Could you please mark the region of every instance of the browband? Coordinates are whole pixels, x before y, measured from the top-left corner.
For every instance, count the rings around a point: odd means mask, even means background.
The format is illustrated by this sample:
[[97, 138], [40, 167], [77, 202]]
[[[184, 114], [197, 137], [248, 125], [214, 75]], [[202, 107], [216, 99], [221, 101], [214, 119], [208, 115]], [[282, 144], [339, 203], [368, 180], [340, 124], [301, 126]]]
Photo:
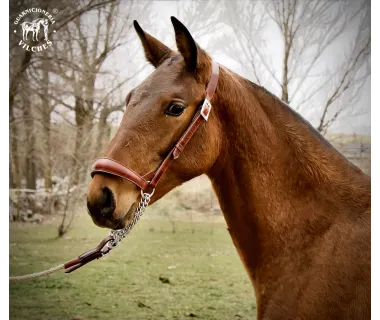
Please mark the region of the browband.
[[121, 177], [133, 183], [143, 191], [146, 191], [149, 187], [154, 190], [160, 179], [166, 171], [171, 163], [178, 158], [191, 138], [197, 130], [199, 126], [203, 121], [207, 121], [212, 107], [210, 102], [215, 92], [219, 77], [219, 65], [212, 59], [212, 72], [206, 90], [206, 97], [202, 105], [196, 113], [189, 126], [164, 160], [155, 172], [151, 180], [148, 180], [122, 164], [110, 158], [101, 158], [95, 161], [92, 167], [91, 177], [92, 177], [97, 173], [105, 173]]

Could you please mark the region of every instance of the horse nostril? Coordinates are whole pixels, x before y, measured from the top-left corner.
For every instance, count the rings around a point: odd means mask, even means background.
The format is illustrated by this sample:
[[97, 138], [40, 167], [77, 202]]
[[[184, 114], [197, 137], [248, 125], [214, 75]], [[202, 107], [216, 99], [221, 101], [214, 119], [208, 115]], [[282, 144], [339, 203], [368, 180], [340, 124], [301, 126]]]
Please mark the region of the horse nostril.
[[104, 187], [100, 192], [100, 193], [93, 197], [87, 199], [87, 206], [89, 210], [90, 213], [95, 216], [100, 215], [105, 216], [103, 217], [108, 217], [112, 215], [116, 207], [116, 202], [113, 193], [108, 187]]
[[115, 209], [116, 206], [114, 197], [113, 193], [108, 187], [104, 187], [103, 189], [102, 202], [101, 200], [102, 205], [100, 207], [100, 211], [102, 215], [109, 215], [113, 213]]

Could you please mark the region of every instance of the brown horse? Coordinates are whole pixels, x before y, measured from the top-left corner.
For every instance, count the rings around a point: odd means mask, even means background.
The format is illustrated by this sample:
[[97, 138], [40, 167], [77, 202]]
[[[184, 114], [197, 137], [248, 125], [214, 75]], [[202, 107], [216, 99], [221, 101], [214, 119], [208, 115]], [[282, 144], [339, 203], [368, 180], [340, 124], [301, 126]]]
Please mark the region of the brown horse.
[[[250, 82], [220, 65], [220, 74], [208, 122], [202, 123], [179, 159], [174, 161], [157, 186], [152, 202], [156, 201], [177, 186], [201, 174], [208, 174], [217, 195], [233, 241], [254, 286], [259, 319], [368, 319], [370, 315], [370, 178], [349, 162], [326, 141], [312, 126], [285, 104], [262, 87]], [[119, 128], [105, 153], [106, 157], [113, 159], [130, 168], [140, 175], [146, 175], [156, 169], [188, 126], [205, 97], [205, 89], [210, 78], [212, 58], [196, 44], [189, 32], [178, 20], [172, 17], [179, 53], [175, 52], [147, 33], [135, 21], [135, 27], [144, 47], [146, 58], [156, 69], [147, 79], [129, 93], [126, 99], [126, 111]], [[90, 185], [88, 195], [88, 209], [95, 223], [100, 226], [111, 228], [123, 227], [131, 221], [140, 193], [139, 187], [129, 181], [113, 175], [96, 173]]]

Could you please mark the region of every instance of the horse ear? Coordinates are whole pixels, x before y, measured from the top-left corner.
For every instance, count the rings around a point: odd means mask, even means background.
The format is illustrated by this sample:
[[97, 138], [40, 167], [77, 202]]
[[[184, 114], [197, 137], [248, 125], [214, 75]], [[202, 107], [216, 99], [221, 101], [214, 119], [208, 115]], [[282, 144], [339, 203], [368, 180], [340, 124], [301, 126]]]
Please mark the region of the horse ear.
[[172, 16], [171, 19], [174, 28], [176, 39], [177, 48], [183, 57], [188, 68], [188, 70], [192, 72], [196, 70], [197, 66], [201, 64], [202, 60], [206, 54], [198, 45], [194, 40], [188, 30], [179, 20]]
[[146, 58], [153, 66], [157, 68], [163, 61], [173, 53], [173, 51], [161, 42], [149, 34], [143, 31], [143, 30], [135, 19], [133, 23], [136, 31], [142, 43], [144, 50]]

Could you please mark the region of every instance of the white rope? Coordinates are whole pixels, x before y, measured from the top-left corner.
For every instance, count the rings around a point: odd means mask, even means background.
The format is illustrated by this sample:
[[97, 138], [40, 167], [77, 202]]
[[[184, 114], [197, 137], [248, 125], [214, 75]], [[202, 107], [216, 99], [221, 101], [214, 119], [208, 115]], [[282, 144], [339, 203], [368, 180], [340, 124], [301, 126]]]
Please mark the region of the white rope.
[[27, 280], [43, 276], [54, 273], [62, 269], [64, 269], [64, 264], [62, 264], [47, 270], [35, 273], [25, 275], [21, 276], [17, 276], [9, 277], [9, 281], [11, 282], [15, 282], [20, 281]]

